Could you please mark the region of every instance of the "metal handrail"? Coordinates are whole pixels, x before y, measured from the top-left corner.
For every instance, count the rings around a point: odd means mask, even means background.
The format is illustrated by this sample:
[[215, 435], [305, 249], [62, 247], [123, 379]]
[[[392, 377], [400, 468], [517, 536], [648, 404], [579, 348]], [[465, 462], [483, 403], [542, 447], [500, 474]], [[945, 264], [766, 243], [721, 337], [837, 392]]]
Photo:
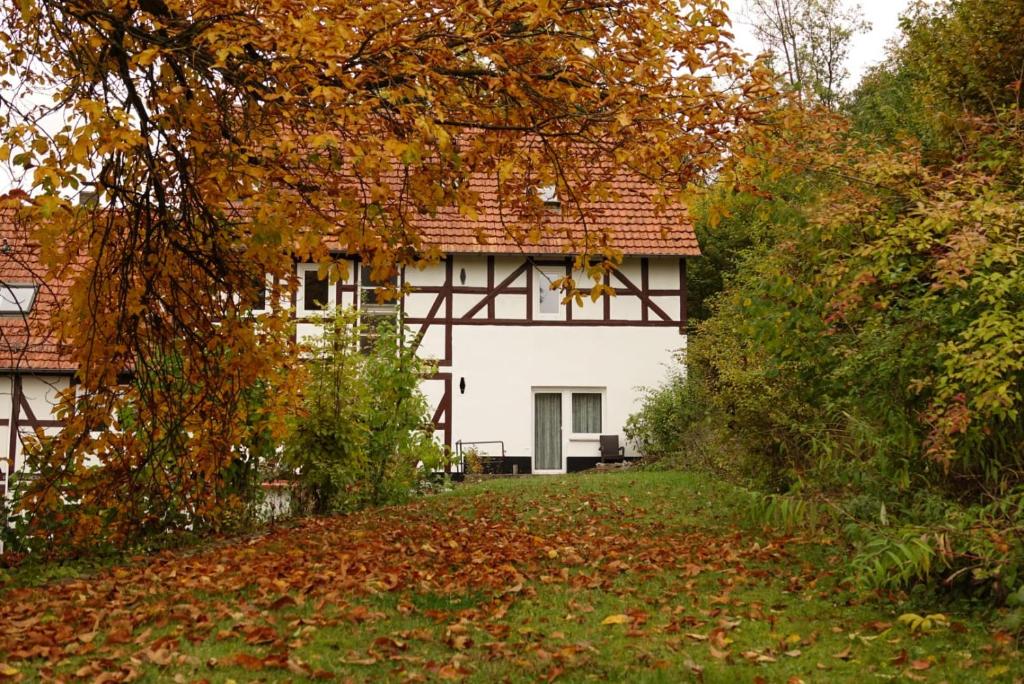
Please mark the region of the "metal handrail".
[[465, 455], [463, 447], [467, 445], [499, 444], [501, 447], [501, 458], [505, 460], [506, 456], [505, 444], [503, 440], [484, 440], [472, 441], [456, 440], [456, 454], [458, 458], [458, 462], [461, 473], [466, 474], [465, 461]]

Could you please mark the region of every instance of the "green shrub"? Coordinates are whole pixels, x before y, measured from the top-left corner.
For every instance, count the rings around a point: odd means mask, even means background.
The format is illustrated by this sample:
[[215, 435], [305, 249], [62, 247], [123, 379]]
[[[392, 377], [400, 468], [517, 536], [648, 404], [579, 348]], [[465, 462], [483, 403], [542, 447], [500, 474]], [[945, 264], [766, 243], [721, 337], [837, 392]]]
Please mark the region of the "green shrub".
[[284, 449], [284, 464], [297, 475], [296, 510], [318, 513], [336, 512], [401, 501], [415, 488], [419, 473], [436, 467], [442, 461], [442, 450], [434, 441], [427, 403], [418, 386], [429, 369], [403, 341], [402, 330], [387, 320], [376, 324], [371, 330], [357, 322], [354, 312], [344, 312], [323, 321], [323, 335], [311, 343], [307, 365], [309, 381], [304, 393], [301, 415], [297, 415]]
[[635, 444], [641, 454], [652, 459], [663, 457], [678, 451], [682, 448], [686, 435], [705, 414], [705, 407], [699, 382], [675, 370], [661, 386], [645, 389], [640, 410], [629, 417], [624, 429], [627, 438]]
[[718, 415], [711, 411], [711, 398], [699, 373], [692, 371], [686, 374], [675, 371], [664, 384], [646, 390], [639, 410], [628, 418], [624, 430], [628, 439], [634, 443], [644, 457], [644, 467], [661, 470], [678, 469], [708, 472], [733, 482], [746, 483], [753, 477], [757, 466], [744, 457], [746, 453], [726, 428]]

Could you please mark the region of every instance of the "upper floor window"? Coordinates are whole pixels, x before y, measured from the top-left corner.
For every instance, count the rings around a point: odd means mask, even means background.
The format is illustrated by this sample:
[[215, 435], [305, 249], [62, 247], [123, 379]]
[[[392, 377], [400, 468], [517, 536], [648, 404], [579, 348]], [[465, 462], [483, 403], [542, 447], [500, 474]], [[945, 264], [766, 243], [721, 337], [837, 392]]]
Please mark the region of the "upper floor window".
[[374, 280], [372, 276], [372, 268], [364, 263], [359, 265], [359, 282], [360, 308], [380, 313], [392, 313], [397, 310], [398, 300], [393, 296], [385, 297], [383, 291], [388, 288], [393, 291], [400, 286], [398, 275], [394, 276], [383, 282]]
[[[254, 298], [252, 308], [252, 312], [258, 314], [262, 314], [271, 312], [271, 293], [274, 283], [272, 278], [268, 275], [263, 278], [257, 278], [254, 284]], [[280, 303], [275, 301], [274, 306]]]
[[318, 264], [300, 264], [298, 270], [300, 281], [297, 312], [300, 316], [324, 311], [334, 306], [336, 301], [334, 289], [330, 285], [329, 279], [326, 275], [320, 277]]
[[20, 314], [27, 314], [32, 310], [38, 289], [36, 285], [0, 283], [0, 314], [5, 315]]
[[534, 278], [537, 301], [537, 313], [550, 316], [560, 314], [562, 310], [561, 299], [561, 291], [557, 289], [551, 289], [552, 283], [564, 277], [564, 273], [558, 273], [554, 271], [539, 268]]
[[[256, 295], [254, 300], [253, 309], [256, 312], [264, 312], [268, 310], [268, 300], [266, 287], [265, 286], [256, 290]], [[257, 282], [257, 288], [259, 285]]]

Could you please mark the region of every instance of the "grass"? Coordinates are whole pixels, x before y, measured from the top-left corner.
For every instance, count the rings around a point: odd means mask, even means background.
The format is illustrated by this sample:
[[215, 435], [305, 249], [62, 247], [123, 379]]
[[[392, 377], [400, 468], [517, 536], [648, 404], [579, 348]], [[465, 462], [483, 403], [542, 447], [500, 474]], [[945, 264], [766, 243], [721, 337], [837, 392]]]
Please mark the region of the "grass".
[[937, 612], [940, 607], [856, 593], [841, 575], [846, 549], [823, 536], [778, 536], [750, 527], [744, 514], [748, 499], [743, 492], [692, 473], [628, 473], [498, 480], [471, 485], [408, 505], [342, 517], [310, 520], [257, 537], [197, 552], [166, 551], [134, 564], [97, 570], [94, 574], [9, 588], [0, 610], [0, 679], [66, 678], [157, 681], [263, 681], [334, 677], [359, 681], [627, 681], [631, 682], [838, 681], [1016, 681], [1024, 675], [1015, 639], [990, 627], [977, 613], [944, 609], [950, 625], [916, 634], [897, 620], [903, 612]]

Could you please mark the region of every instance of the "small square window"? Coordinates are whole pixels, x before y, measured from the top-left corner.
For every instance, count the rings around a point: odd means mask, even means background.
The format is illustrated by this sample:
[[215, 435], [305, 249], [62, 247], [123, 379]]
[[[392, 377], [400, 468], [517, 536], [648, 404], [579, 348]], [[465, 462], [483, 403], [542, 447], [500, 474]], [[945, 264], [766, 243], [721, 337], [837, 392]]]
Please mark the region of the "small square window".
[[572, 432], [579, 434], [595, 434], [602, 432], [602, 420], [601, 393], [572, 393]]
[[557, 187], [553, 184], [548, 185], [539, 186], [536, 191], [537, 196], [546, 207], [556, 209], [560, 207], [560, 200], [557, 191]]
[[9, 315], [13, 314], [20, 315], [29, 313], [32, 309], [39, 288], [34, 285], [0, 283], [0, 314]]

